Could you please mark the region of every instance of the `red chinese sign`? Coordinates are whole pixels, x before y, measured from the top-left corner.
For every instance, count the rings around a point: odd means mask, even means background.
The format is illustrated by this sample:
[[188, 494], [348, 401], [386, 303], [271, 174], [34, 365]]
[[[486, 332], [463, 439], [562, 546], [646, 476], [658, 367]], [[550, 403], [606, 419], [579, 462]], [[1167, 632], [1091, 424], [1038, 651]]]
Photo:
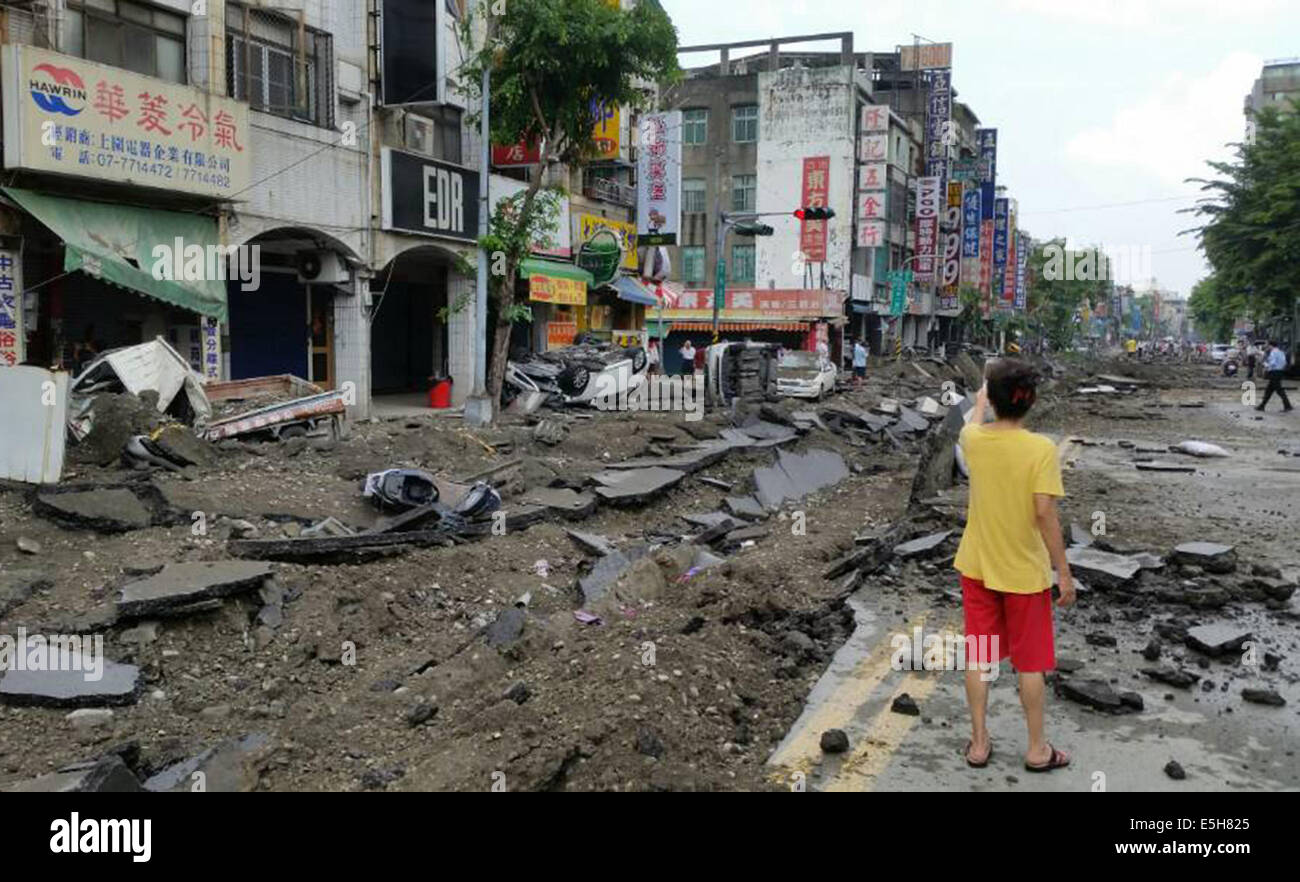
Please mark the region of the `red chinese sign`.
[[530, 145], [523, 141], [510, 145], [492, 145], [491, 152], [491, 162], [493, 166], [501, 167], [522, 166], [537, 164], [541, 162], [541, 149], [540, 142], [536, 142]]
[[[802, 196], [801, 207], [826, 207], [829, 193], [829, 178], [830, 156], [806, 157], [803, 161]], [[800, 235], [800, 250], [808, 262], [821, 262], [826, 260], [827, 244], [827, 222], [801, 220]]]

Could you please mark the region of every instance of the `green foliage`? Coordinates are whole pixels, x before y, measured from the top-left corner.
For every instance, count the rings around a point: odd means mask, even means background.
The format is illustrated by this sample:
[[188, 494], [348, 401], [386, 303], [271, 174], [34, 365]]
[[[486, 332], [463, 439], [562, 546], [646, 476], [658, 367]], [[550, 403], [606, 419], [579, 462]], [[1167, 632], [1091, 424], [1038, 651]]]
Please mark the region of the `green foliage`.
[[616, 9], [603, 0], [508, 0], [503, 15], [493, 16], [490, 0], [462, 20], [461, 33], [463, 45], [475, 44], [475, 32], [486, 22], [492, 35], [487, 45], [472, 53], [461, 69], [461, 91], [469, 97], [471, 109], [478, 107], [483, 69], [491, 68], [490, 122], [493, 142], [506, 145], [544, 137], [548, 161], [574, 165], [593, 153], [594, 129], [601, 104], [617, 104], [626, 109], [646, 107], [654, 94], [642, 84], [679, 79], [676, 29], [655, 0], [644, 0], [629, 10]]
[[[1036, 243], [1028, 258], [1027, 311], [1041, 332], [1057, 350], [1070, 347], [1081, 328], [1074, 320], [1087, 300], [1094, 308], [1110, 298], [1113, 284], [1109, 279], [1108, 261], [1099, 249], [1086, 249], [1082, 253], [1066, 250], [1064, 239], [1058, 238]], [[1058, 271], [1058, 266], [1079, 267], [1090, 251], [1094, 262], [1091, 279], [1065, 278], [1069, 274]]]
[[1246, 298], [1243, 292], [1224, 291], [1216, 274], [1211, 274], [1197, 283], [1193, 288], [1188, 303], [1188, 311], [1199, 334], [1211, 342], [1223, 342], [1232, 340], [1235, 319], [1246, 312]]
[[499, 201], [490, 219], [488, 235], [481, 240], [480, 244], [488, 254], [488, 280], [489, 294], [497, 299], [504, 312], [514, 316], [512, 322], [521, 317], [530, 318], [530, 313], [521, 313], [510, 310], [518, 265], [531, 251], [553, 247], [555, 242], [554, 236], [560, 212], [562, 192], [555, 188], [543, 188], [536, 192], [522, 191]]
[[1206, 222], [1195, 230], [1200, 234], [1200, 244], [1214, 271], [1213, 281], [1203, 291], [1201, 301], [1212, 296], [1221, 303], [1217, 309], [1201, 308], [1208, 321], [1221, 321], [1230, 306], [1255, 318], [1293, 312], [1297, 280], [1300, 276], [1300, 107], [1293, 101], [1290, 113], [1280, 113], [1272, 106], [1257, 115], [1255, 143], [1234, 145], [1236, 157], [1233, 161], [1206, 163], [1220, 176], [1213, 180], [1193, 179], [1209, 195], [1191, 210]]

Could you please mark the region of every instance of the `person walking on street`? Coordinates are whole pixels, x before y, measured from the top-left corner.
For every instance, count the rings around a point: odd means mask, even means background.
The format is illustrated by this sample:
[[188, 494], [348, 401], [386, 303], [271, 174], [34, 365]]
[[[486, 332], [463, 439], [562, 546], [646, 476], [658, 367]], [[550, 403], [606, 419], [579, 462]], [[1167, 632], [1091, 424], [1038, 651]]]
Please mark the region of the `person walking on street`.
[[855, 386], [860, 385], [866, 375], [867, 357], [867, 351], [860, 340], [855, 340], [853, 347], [853, 359], [854, 381]]
[[1259, 355], [1259, 350], [1254, 342], [1250, 342], [1247, 346], [1245, 352], [1245, 361], [1247, 368], [1247, 379], [1253, 379]]
[[681, 373], [685, 376], [690, 376], [694, 373], [696, 350], [689, 338], [687, 339], [679, 349], [679, 353], [682, 359]]
[[656, 375], [660, 373], [660, 364], [661, 360], [659, 342], [657, 338], [651, 338], [648, 342], [646, 353], [647, 357], [647, 372], [652, 375]]
[[1282, 381], [1287, 365], [1287, 356], [1275, 341], [1269, 341], [1265, 350], [1265, 360], [1263, 366], [1267, 383], [1264, 399], [1256, 408], [1257, 411], [1264, 411], [1268, 402], [1276, 391], [1282, 403], [1284, 412], [1291, 412], [1293, 408], [1282, 385]]
[[[1002, 659], [1009, 657], [1019, 677], [1019, 692], [1029, 734], [1024, 766], [1029, 772], [1046, 772], [1069, 765], [1070, 755], [1055, 748], [1044, 736], [1045, 672], [1055, 669], [1051, 579], [1051, 567], [1056, 569], [1062, 608], [1075, 602], [1075, 594], [1057, 510], [1057, 498], [1064, 494], [1056, 447], [1047, 437], [1027, 431], [1021, 423], [1036, 400], [1037, 375], [1031, 367], [1013, 358], [999, 358], [988, 367], [969, 420], [958, 437], [970, 474], [968, 517], [953, 565], [960, 573], [967, 644], [966, 689], [973, 731], [964, 751], [967, 764], [973, 768], [985, 768], [994, 752], [986, 723], [989, 686]], [[985, 407], [991, 400], [996, 421], [984, 426]]]

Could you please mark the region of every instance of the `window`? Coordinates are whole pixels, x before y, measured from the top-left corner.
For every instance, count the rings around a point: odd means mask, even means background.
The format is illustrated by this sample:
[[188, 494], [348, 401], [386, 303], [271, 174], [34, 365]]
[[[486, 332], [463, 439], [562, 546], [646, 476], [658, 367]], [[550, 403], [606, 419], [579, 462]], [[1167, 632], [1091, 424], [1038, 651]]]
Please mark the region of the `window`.
[[739, 105], [732, 108], [732, 140], [738, 143], [757, 141], [758, 127], [758, 105]]
[[708, 110], [701, 108], [689, 109], [683, 111], [683, 143], [689, 145], [707, 143], [707, 132]]
[[739, 284], [753, 284], [755, 279], [755, 245], [751, 244], [744, 245], [734, 245], [732, 251], [731, 279]]
[[65, 53], [175, 83], [186, 83], [185, 47], [186, 17], [126, 0], [68, 0], [62, 27], [62, 48]]
[[686, 213], [693, 213], [706, 212], [706, 183], [704, 178], [685, 178], [682, 182], [682, 211]]
[[756, 175], [733, 175], [732, 180], [732, 211], [756, 211]]
[[254, 109], [327, 127], [333, 126], [332, 46], [329, 35], [310, 29], [300, 29], [293, 19], [260, 10], [245, 10], [234, 3], [227, 5], [228, 89], [233, 98], [246, 101]]
[[683, 246], [681, 250], [682, 266], [682, 281], [686, 283], [701, 284], [706, 280], [705, 263], [705, 248], [701, 246]]

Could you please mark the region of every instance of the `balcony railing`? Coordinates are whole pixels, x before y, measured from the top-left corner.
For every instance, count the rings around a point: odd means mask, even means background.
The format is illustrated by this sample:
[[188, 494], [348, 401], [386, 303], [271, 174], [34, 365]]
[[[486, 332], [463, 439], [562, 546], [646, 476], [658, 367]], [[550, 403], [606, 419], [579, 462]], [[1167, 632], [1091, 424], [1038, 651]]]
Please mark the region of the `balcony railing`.
[[627, 207], [633, 207], [636, 203], [636, 192], [635, 188], [612, 179], [593, 174], [585, 173], [583, 180], [583, 193], [590, 198], [598, 199]]

